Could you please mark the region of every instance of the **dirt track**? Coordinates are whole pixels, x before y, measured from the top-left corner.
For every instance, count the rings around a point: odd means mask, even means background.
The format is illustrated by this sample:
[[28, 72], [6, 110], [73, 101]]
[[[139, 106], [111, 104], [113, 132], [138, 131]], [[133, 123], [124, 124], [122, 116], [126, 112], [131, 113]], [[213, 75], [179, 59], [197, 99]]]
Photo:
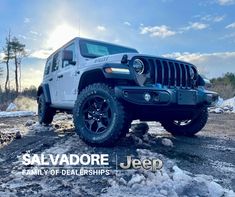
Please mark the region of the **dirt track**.
[[[56, 177], [50, 179], [40, 176], [22, 178], [17, 174], [22, 168], [17, 157], [28, 151], [32, 153], [40, 153], [44, 152], [53, 153], [73, 153], [77, 154], [86, 153], [108, 153], [113, 159], [117, 153], [118, 158], [123, 158], [127, 155], [136, 155], [136, 148], [147, 149], [161, 154], [175, 161], [181, 169], [186, 170], [195, 174], [204, 174], [212, 176], [220, 184], [226, 188], [235, 190], [235, 114], [221, 114], [223, 115], [210, 114], [209, 122], [205, 128], [195, 138], [188, 138], [184, 137], [178, 138], [173, 137], [162, 129], [159, 124], [153, 123], [149, 123], [149, 135], [147, 135], [147, 140], [141, 138], [140, 132], [134, 131], [134, 134], [128, 134], [126, 138], [120, 141], [116, 147], [112, 148], [98, 148], [90, 147], [83, 143], [73, 131], [71, 120], [57, 120], [52, 127], [45, 127], [38, 129], [38, 126], [32, 126], [26, 127], [25, 124], [29, 119], [36, 121], [37, 117], [11, 118], [0, 119], [0, 130], [4, 129], [17, 128], [23, 133], [23, 138], [14, 140], [9, 144], [0, 149], [0, 194], [13, 194], [20, 196], [37, 194], [41, 190], [43, 190], [42, 185], [46, 187], [50, 188], [50, 192], [40, 193], [49, 196], [66, 196], [68, 193], [76, 195], [78, 191], [83, 196], [93, 196], [105, 192], [102, 190], [110, 184], [105, 177], [74, 177], [70, 176], [66, 177]], [[173, 147], [162, 145], [162, 138], [169, 138], [173, 143]]]

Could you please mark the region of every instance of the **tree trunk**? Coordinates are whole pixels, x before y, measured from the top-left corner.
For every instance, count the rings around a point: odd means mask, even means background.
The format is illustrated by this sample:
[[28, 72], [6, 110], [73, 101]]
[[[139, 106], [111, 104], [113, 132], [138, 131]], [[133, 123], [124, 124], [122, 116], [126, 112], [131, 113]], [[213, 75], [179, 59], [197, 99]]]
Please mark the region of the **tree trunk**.
[[5, 88], [5, 92], [8, 94], [10, 90], [10, 86], [9, 75], [10, 75], [9, 62], [11, 58], [10, 56], [11, 50], [10, 45], [11, 39], [11, 35], [10, 30], [8, 36], [6, 39], [6, 62], [5, 61], [6, 65], [6, 75]]
[[19, 89], [18, 76], [18, 68], [17, 57], [15, 57], [15, 77], [16, 89], [16, 93], [18, 96]]
[[6, 64], [6, 75], [5, 88], [5, 92], [8, 93], [9, 89], [9, 62], [7, 59]]

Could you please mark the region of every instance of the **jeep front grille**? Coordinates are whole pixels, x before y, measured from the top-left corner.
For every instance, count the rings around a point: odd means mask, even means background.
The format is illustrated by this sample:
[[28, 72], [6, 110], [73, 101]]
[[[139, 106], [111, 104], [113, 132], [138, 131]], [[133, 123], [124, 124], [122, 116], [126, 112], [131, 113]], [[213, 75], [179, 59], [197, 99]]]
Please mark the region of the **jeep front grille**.
[[183, 62], [158, 58], [140, 58], [146, 61], [149, 66], [150, 71], [145, 84], [160, 84], [164, 86], [174, 87], [189, 88], [193, 87], [195, 79], [194, 81], [193, 79], [192, 81], [190, 72], [194, 72], [195, 76], [197, 76], [197, 72], [196, 68], [192, 65]]

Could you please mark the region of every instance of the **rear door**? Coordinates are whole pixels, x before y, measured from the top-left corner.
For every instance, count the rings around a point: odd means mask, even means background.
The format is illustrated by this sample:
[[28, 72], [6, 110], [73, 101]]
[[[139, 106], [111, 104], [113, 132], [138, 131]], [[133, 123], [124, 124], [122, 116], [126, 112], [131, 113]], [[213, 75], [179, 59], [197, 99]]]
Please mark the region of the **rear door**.
[[53, 56], [51, 64], [51, 71], [49, 79], [48, 77], [50, 93], [52, 102], [52, 105], [58, 105], [59, 103], [59, 95], [58, 76], [57, 76], [59, 68], [61, 63], [60, 56], [60, 52], [58, 52]]

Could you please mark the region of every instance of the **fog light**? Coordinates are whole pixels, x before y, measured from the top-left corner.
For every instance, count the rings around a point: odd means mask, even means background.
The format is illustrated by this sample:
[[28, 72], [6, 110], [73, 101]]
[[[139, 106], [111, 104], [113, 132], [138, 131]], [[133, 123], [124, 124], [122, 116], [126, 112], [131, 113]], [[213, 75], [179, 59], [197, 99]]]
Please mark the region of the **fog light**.
[[150, 101], [151, 97], [152, 96], [148, 93], [146, 93], [144, 94], [144, 98], [148, 103]]
[[155, 102], [159, 102], [160, 100], [159, 95], [155, 95], [157, 96], [154, 96], [154, 100]]
[[126, 91], [124, 91], [124, 97], [128, 97], [128, 92]]

